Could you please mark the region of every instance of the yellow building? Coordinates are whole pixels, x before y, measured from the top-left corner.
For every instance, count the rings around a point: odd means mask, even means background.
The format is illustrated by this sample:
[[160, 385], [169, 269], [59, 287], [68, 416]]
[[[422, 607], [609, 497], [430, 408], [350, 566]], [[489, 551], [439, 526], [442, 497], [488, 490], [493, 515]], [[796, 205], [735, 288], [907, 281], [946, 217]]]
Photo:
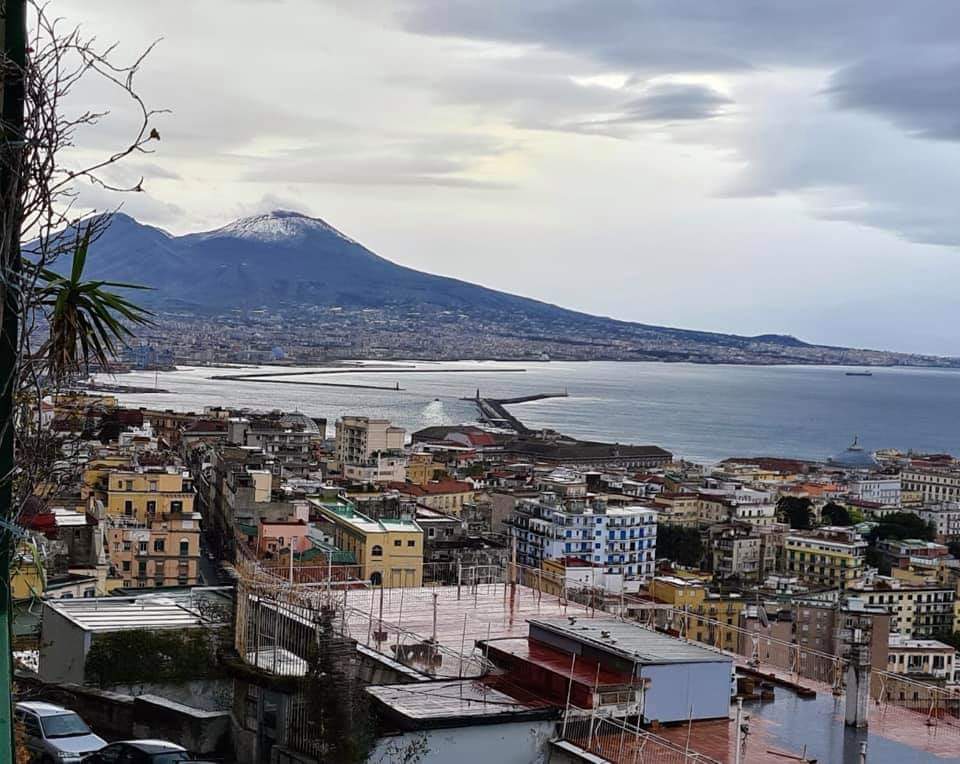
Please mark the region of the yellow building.
[[38, 552], [34, 544], [20, 542], [11, 560], [10, 571], [10, 578], [11, 596], [14, 601], [41, 597], [44, 593], [46, 584], [46, 576], [42, 565], [37, 562]]
[[846, 588], [850, 582], [862, 576], [868, 544], [853, 529], [828, 527], [809, 532], [798, 532], [787, 535], [784, 542], [784, 557], [787, 575], [797, 575], [805, 581], [819, 586]]
[[125, 588], [142, 588], [192, 586], [199, 584], [200, 534], [200, 513], [154, 516], [142, 524], [123, 517], [115, 519], [107, 529], [107, 552], [116, 576]]
[[375, 586], [382, 585], [388, 587], [422, 587], [423, 575], [423, 531], [415, 521], [398, 519], [373, 519], [359, 512], [350, 504], [344, 501], [328, 502], [311, 499], [312, 506], [334, 527], [334, 543], [340, 550], [352, 553], [365, 579]]
[[740, 625], [745, 602], [737, 595], [719, 595], [710, 593], [702, 582], [673, 576], [658, 576], [651, 580], [647, 591], [654, 599], [687, 613], [685, 628], [681, 628], [682, 616], [675, 614], [674, 625], [687, 638], [725, 649], [736, 650], [739, 642], [737, 629]]
[[406, 468], [406, 480], [417, 485], [424, 485], [433, 480], [446, 476], [446, 467], [441, 463], [433, 461], [432, 453], [414, 453], [409, 458]]
[[696, 526], [700, 520], [698, 511], [699, 499], [698, 494], [683, 492], [664, 492], [654, 497], [654, 504], [658, 510], [658, 524], [670, 524], [686, 526]]
[[188, 473], [183, 473], [172, 468], [167, 469], [119, 470], [105, 472], [96, 486], [97, 497], [103, 502], [107, 515], [130, 517], [142, 523], [155, 516], [173, 514], [191, 514], [194, 509], [194, 490]]

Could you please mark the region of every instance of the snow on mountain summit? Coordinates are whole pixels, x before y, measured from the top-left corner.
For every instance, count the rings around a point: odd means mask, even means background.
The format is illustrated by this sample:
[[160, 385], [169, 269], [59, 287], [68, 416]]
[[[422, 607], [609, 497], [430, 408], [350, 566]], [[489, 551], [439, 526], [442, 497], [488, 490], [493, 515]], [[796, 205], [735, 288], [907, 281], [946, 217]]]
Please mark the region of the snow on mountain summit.
[[355, 243], [355, 241], [321, 219], [313, 218], [298, 212], [282, 210], [276, 210], [271, 212], [238, 219], [218, 229], [202, 234], [203, 238], [213, 238], [230, 237], [266, 243], [299, 242], [311, 233], [321, 232], [332, 234], [348, 242]]

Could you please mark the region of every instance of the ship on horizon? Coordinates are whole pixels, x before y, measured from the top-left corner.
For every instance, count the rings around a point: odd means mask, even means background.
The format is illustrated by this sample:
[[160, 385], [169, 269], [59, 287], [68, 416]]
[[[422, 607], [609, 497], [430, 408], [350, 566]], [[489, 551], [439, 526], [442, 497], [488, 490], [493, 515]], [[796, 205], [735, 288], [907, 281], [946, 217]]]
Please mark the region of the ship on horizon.
[[864, 377], [869, 377], [873, 376], [873, 372], [864, 370], [860, 371], [849, 371], [845, 372], [845, 376]]

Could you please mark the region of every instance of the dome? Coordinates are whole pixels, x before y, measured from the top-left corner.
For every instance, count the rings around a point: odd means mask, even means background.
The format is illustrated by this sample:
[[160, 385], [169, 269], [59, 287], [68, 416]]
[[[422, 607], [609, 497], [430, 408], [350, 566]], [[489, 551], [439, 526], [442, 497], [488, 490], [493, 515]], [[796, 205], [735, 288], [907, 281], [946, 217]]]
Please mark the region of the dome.
[[872, 453], [863, 449], [859, 444], [858, 437], [855, 437], [851, 445], [844, 451], [829, 458], [828, 463], [834, 465], [851, 469], [871, 469], [877, 466], [877, 462]]

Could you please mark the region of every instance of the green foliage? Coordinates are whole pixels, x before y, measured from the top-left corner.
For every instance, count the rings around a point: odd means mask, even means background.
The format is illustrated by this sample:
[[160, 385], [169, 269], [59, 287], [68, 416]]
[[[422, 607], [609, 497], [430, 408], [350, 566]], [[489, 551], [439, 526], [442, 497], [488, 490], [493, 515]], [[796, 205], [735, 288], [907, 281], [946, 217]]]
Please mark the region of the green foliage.
[[936, 534], [934, 525], [924, 522], [917, 514], [909, 512], [896, 512], [877, 519], [878, 526], [870, 532], [868, 539], [872, 544], [878, 540], [894, 539], [899, 540], [908, 539], [933, 540]]
[[60, 380], [73, 373], [87, 370], [92, 360], [106, 366], [119, 347], [134, 335], [127, 324], [143, 325], [149, 323], [149, 312], [107, 288], [145, 289], [141, 286], [111, 281], [83, 281], [83, 274], [93, 227], [89, 226], [82, 234], [78, 231], [70, 276], [66, 277], [44, 268], [38, 270], [38, 303], [45, 311], [50, 330], [49, 338], [40, 350], [40, 355], [46, 359], [48, 373], [54, 379]]
[[788, 523], [792, 529], [811, 529], [813, 514], [811, 507], [812, 501], [806, 497], [783, 496], [778, 501], [777, 506], [778, 516]]
[[195, 679], [216, 678], [220, 675], [216, 652], [219, 636], [216, 630], [192, 628], [180, 630], [163, 629], [159, 630], [140, 629], [119, 631], [96, 636], [86, 657], [85, 672], [87, 679], [104, 688], [119, 684], [158, 683], [181, 683]]
[[821, 514], [824, 524], [841, 527], [849, 526], [853, 524], [853, 519], [849, 510], [843, 506], [833, 502], [828, 502], [821, 511]]
[[690, 566], [699, 566], [703, 558], [705, 551], [699, 531], [695, 528], [688, 528], [675, 525], [663, 524], [658, 527], [656, 553], [657, 559], [667, 559], [680, 564]]

